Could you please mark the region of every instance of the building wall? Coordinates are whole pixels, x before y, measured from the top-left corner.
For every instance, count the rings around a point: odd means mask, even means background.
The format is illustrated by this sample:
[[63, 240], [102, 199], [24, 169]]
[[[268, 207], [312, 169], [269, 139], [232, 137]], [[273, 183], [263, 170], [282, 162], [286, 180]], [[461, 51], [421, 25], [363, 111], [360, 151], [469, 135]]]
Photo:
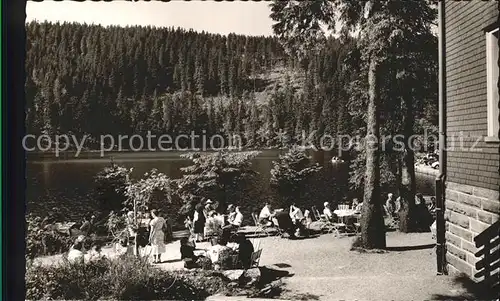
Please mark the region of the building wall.
[[[447, 252], [446, 256], [450, 272], [464, 272], [474, 279], [475, 263], [480, 259], [473, 256], [477, 251], [474, 244], [473, 238], [498, 220], [500, 204], [499, 195], [500, 178], [499, 173], [499, 143], [486, 143], [483, 138], [487, 135], [487, 109], [486, 40], [483, 28], [497, 21], [498, 15], [498, 3], [494, 1], [447, 1], [445, 5], [446, 41], [446, 82], [447, 103], [446, 114], [447, 152], [446, 196], [445, 207]], [[454, 142], [456, 149], [451, 149]], [[462, 148], [459, 143], [462, 138]], [[469, 149], [475, 144], [475, 149]]]

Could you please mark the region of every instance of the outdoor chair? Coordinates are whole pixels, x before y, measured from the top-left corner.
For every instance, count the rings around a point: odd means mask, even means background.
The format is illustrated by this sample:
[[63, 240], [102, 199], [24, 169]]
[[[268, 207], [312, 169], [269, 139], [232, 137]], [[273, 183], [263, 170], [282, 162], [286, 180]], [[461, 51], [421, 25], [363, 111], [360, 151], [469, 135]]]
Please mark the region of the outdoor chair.
[[360, 218], [359, 214], [358, 216], [355, 216], [357, 220], [358, 221], [354, 222], [354, 229], [356, 234], [359, 234], [361, 230]]
[[[343, 222], [340, 221], [338, 217], [337, 217], [335, 222], [331, 222], [333, 232], [334, 236], [338, 238], [343, 236], [347, 236], [348, 235], [347, 230], [347, 225]], [[344, 230], [344, 232], [341, 232], [341, 230]]]
[[260, 248], [260, 239], [254, 239], [251, 241], [254, 248], [254, 250], [259, 250]]
[[259, 267], [260, 259], [262, 253], [262, 249], [260, 249], [252, 253], [251, 258], [251, 263], [250, 268], [257, 268]]
[[270, 236], [270, 234], [268, 230], [267, 231], [267, 226], [260, 223], [256, 214], [252, 213], [252, 218], [254, 222], [256, 229], [254, 235], [256, 236], [260, 236], [260, 233], [264, 233], [267, 235], [265, 236]]

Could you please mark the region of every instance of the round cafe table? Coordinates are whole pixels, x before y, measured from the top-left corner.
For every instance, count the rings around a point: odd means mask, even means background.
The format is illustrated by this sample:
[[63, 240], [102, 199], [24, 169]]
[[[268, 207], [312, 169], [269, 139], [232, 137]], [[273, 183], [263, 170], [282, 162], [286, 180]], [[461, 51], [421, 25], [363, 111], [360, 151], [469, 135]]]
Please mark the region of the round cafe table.
[[346, 224], [347, 218], [352, 216], [356, 215], [357, 212], [355, 210], [351, 209], [344, 209], [340, 210], [334, 210], [334, 213], [341, 219], [344, 224]]

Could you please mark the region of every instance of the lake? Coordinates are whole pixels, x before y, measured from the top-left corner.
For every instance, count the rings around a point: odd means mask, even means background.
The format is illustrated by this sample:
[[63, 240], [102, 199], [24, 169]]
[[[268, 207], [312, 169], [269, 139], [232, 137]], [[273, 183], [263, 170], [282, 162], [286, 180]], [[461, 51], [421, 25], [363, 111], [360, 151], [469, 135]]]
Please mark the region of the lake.
[[[36, 215], [44, 215], [49, 210], [56, 208], [70, 220], [78, 220], [85, 214], [92, 212], [97, 212], [97, 207], [92, 195], [94, 187], [94, 176], [106, 166], [110, 164], [111, 156], [116, 164], [129, 168], [133, 168], [132, 179], [137, 179], [154, 168], [172, 178], [178, 178], [182, 176], [180, 168], [190, 165], [190, 161], [179, 157], [186, 152], [167, 152], [161, 153], [141, 152], [122, 153], [109, 153], [103, 158], [84, 158], [90, 156], [83, 154], [82, 158], [72, 159], [68, 156], [63, 159], [47, 156], [40, 158], [29, 158], [27, 163], [26, 180], [27, 211]], [[331, 163], [332, 153], [320, 151], [310, 151], [312, 159], [324, 167], [323, 172], [324, 186], [321, 198], [328, 198], [337, 199], [343, 197], [347, 190], [348, 168], [345, 164], [339, 164], [335, 166]], [[272, 167], [272, 162], [277, 159], [282, 150], [262, 150], [260, 155], [254, 159], [252, 163], [253, 169], [259, 173], [258, 181], [265, 195], [273, 197], [273, 193], [269, 187], [270, 171]], [[417, 180], [418, 191], [424, 194], [434, 194], [434, 178], [420, 176]], [[260, 206], [261, 202], [257, 202], [256, 207]]]

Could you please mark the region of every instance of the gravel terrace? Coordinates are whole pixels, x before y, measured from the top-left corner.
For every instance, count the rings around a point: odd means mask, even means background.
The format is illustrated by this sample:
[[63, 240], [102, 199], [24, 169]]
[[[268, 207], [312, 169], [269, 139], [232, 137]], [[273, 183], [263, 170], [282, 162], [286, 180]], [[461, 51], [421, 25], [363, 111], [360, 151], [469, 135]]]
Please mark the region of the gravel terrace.
[[[353, 237], [336, 238], [331, 234], [325, 234], [318, 237], [299, 240], [290, 240], [277, 237], [268, 237], [258, 238], [263, 249], [260, 265], [272, 269], [290, 272], [288, 276], [282, 278], [285, 290], [283, 299], [319, 300], [454, 300], [474, 299], [461, 284], [454, 280], [453, 276], [436, 276], [436, 261], [434, 243], [430, 233], [403, 234], [398, 232], [388, 232], [387, 237], [388, 251], [383, 253], [361, 253], [349, 250]], [[163, 256], [164, 263], [157, 266], [168, 270], [183, 269], [183, 262], [179, 260], [179, 241], [167, 245], [167, 251]], [[60, 259], [61, 255], [39, 258], [42, 263], [54, 263]], [[209, 248], [209, 243], [198, 243], [198, 248]], [[112, 255], [112, 249], [103, 249], [105, 254]], [[210, 300], [227, 300], [215, 298]]]

